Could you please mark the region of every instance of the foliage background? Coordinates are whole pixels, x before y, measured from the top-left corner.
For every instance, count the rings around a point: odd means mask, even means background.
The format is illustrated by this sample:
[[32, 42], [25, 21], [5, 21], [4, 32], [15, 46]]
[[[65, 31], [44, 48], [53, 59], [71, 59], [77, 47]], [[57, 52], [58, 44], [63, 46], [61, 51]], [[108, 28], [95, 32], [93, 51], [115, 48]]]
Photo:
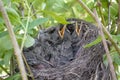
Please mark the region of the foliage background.
[[[40, 29], [44, 29], [49, 27], [57, 25], [57, 23], [67, 24], [66, 19], [69, 18], [76, 18], [83, 19], [94, 24], [96, 24], [92, 17], [81, 7], [77, 0], [3, 0], [5, 8], [6, 9], [11, 22], [12, 23], [15, 34], [20, 47], [22, 51], [23, 47], [29, 47], [34, 44], [35, 40], [33, 39], [38, 36], [36, 35], [38, 34]], [[120, 46], [120, 28], [118, 24], [120, 22], [119, 19], [119, 12], [118, 1], [116, 0], [82, 0], [91, 10], [96, 9], [102, 22], [104, 25], [109, 31], [113, 38], [113, 39], [117, 44], [119, 48]], [[20, 74], [18, 73], [14, 73], [12, 70], [14, 69], [15, 65], [13, 65], [14, 60], [13, 62], [14, 57], [13, 54], [14, 52], [12, 44], [9, 36], [1, 13], [0, 14], [0, 75], [1, 73], [0, 77], [4, 77], [5, 79], [6, 80], [13, 80], [11, 79], [19, 80], [20, 78]], [[120, 56], [111, 44], [110, 52], [116, 72], [118, 79], [119, 80], [120, 80]], [[104, 63], [107, 65], [106, 55], [104, 55]], [[109, 12], [110, 10], [110, 14]]]

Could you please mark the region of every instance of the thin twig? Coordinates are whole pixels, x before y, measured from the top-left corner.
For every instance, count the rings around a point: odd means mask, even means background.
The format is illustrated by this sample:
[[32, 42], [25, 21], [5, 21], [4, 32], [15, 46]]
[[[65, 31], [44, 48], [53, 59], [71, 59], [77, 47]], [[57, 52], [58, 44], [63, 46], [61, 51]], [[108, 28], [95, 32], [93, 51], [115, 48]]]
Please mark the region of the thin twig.
[[111, 22], [110, 17], [110, 12], [111, 0], [108, 2], [108, 31], [110, 31]]
[[[25, 0], [25, 4], [28, 10], [28, 15], [27, 19], [26, 26], [25, 26], [20, 22], [23, 27], [24, 27], [25, 31], [22, 42], [21, 47], [21, 53], [23, 50], [24, 44], [27, 37], [27, 33], [30, 19], [30, 16], [32, 4], [31, 4], [30, 8], [28, 2]], [[34, 80], [34, 77], [32, 72], [30, 68], [24, 55], [23, 53], [22, 55], [23, 59], [29, 73], [31, 78], [33, 79], [31, 80]]]
[[109, 63], [110, 69], [112, 76], [113, 80], [117, 80], [114, 67], [112, 61], [109, 51], [106, 41], [104, 34], [102, 30], [102, 25], [100, 21], [97, 13], [95, 9], [94, 12], [94, 13], [96, 17], [96, 22], [98, 23], [98, 27], [100, 31], [99, 32], [100, 36], [101, 34], [103, 44], [106, 52], [107, 58]]
[[14, 47], [14, 51], [16, 51], [14, 53], [16, 57], [19, 69], [20, 69], [20, 73], [21, 73], [22, 80], [28, 80], [27, 77], [24, 64], [23, 61], [21, 53], [21, 51], [18, 44], [13, 30], [12, 25], [9, 19], [6, 11], [3, 5], [3, 2], [0, 0], [0, 10], [1, 12], [6, 25], [11, 39], [13, 47]]
[[101, 15], [101, 20], [104, 26], [106, 26], [105, 20], [104, 16], [102, 12], [103, 12], [102, 8], [102, 4], [100, 0], [98, 0], [97, 4], [99, 9], [100, 17]]
[[22, 55], [23, 59], [28, 71], [30, 76], [32, 80], [34, 80], [34, 77], [29, 65], [28, 64], [26, 59], [23, 53]]
[[[108, 38], [111, 42], [113, 46], [114, 46], [116, 50], [119, 54], [120, 56], [120, 49], [119, 48], [112, 38], [112, 37], [109, 32], [108, 32], [104, 26], [102, 26], [102, 28], [104, 32], [108, 37]], [[95, 19], [95, 15], [93, 13], [82, 1], [83, 0], [77, 0], [84, 9], [92, 16], [95, 21], [97, 21]]]

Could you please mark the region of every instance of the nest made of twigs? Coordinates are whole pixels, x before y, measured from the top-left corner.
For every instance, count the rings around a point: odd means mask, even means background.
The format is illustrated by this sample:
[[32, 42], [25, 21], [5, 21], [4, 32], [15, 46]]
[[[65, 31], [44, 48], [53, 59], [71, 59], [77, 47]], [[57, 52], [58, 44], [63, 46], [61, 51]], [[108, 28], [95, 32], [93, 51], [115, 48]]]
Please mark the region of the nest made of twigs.
[[[108, 68], [107, 70], [103, 63], [102, 57], [105, 52], [102, 42], [88, 48], [85, 48], [84, 46], [89, 43], [97, 39], [98, 35], [98, 28], [93, 25], [92, 24], [82, 20], [76, 19], [68, 19], [69, 24], [66, 25], [66, 28], [62, 39], [59, 33], [59, 32], [63, 27], [65, 25], [59, 24], [59, 25], [55, 27], [51, 27], [45, 30], [40, 30], [38, 37], [38, 38], [34, 39], [36, 40], [35, 44], [31, 47], [26, 49], [23, 51], [29, 65], [34, 75], [35, 79], [36, 80], [110, 80], [110, 73]], [[79, 33], [77, 33], [76, 29], [76, 25], [78, 30]], [[76, 24], [77, 22], [77, 26]]]

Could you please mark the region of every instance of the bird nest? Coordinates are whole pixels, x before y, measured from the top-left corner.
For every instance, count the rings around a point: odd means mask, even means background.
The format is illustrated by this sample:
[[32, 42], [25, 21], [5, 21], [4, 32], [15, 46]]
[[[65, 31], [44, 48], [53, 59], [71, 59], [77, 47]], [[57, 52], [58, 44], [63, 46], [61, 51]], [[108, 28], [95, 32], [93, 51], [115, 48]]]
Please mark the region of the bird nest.
[[85, 49], [85, 45], [90, 43], [97, 39], [98, 35], [98, 28], [93, 25], [92, 24], [82, 20], [76, 19], [69, 19], [67, 20], [69, 23], [65, 25], [59, 24], [59, 25], [55, 27], [51, 27], [45, 30], [40, 30], [39, 35], [38, 33], [38, 38], [35, 39], [35, 43], [32, 47], [28, 48], [23, 51], [27, 61], [34, 75], [35, 80], [110, 80], [110, 73], [109, 69], [104, 66], [102, 57], [105, 52], [103, 45], [101, 42], [90, 47], [86, 48]]

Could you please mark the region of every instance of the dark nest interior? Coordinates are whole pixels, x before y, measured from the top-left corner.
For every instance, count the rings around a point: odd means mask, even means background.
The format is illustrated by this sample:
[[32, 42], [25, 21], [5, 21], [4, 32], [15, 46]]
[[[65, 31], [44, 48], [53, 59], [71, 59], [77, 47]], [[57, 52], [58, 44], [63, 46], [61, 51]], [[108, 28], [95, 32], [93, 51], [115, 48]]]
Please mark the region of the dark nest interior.
[[[84, 46], [89, 43], [90, 43], [95, 40], [99, 36], [98, 32], [98, 28], [90, 23], [83, 20], [75, 19], [69, 19], [66, 21], [70, 22], [66, 25], [64, 25], [60, 24], [54, 27], [50, 27], [50, 28], [44, 30], [40, 30], [40, 31], [37, 38], [35, 40], [35, 44], [32, 46], [28, 48], [24, 49], [23, 53], [24, 53], [26, 59], [33, 73], [35, 80], [111, 80], [111, 75], [108, 67], [106, 67], [103, 63], [103, 56], [105, 53], [104, 47], [101, 41], [100, 43], [99, 43], [88, 48], [85, 48]], [[28, 80], [31, 80], [31, 78], [29, 77], [30, 79]]]

